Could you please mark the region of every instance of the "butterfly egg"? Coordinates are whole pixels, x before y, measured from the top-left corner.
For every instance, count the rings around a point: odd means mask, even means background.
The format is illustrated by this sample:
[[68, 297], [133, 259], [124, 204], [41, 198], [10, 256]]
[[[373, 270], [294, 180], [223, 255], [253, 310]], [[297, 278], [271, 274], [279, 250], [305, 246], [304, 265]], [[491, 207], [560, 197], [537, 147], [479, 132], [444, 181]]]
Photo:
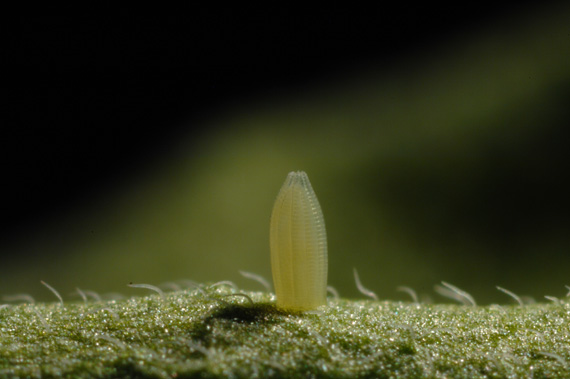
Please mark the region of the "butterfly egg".
[[271, 215], [270, 230], [270, 244], [272, 271], [274, 284], [278, 307], [293, 310], [310, 310], [326, 304], [326, 294], [328, 265], [326, 233], [323, 215], [319, 203], [305, 172], [290, 172], [278, 195]]

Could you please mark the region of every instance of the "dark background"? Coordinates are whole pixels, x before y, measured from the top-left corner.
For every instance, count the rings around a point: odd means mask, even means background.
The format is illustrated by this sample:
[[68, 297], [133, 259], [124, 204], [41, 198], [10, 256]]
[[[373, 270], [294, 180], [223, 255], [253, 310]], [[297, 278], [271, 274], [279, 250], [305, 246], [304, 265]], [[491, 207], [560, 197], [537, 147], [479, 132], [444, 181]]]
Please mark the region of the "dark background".
[[324, 10], [320, 12], [273, 10], [240, 11], [219, 9], [185, 13], [181, 16], [161, 18], [100, 17], [82, 18], [56, 16], [28, 17], [17, 20], [9, 30], [4, 60], [7, 64], [4, 89], [7, 98], [2, 133], [2, 163], [3, 191], [1, 239], [24, 232], [96, 192], [102, 191], [116, 181], [127, 180], [133, 171], [144, 170], [194, 124], [199, 126], [191, 131], [197, 144], [205, 133], [216, 133], [212, 126], [207, 131], [200, 121], [233, 104], [272, 91], [298, 91], [325, 82], [333, 73], [393, 65], [404, 55], [411, 55], [436, 45], [439, 41], [532, 8], [526, 1], [498, 6], [479, 3], [457, 9], [452, 7], [383, 5], [378, 11]]
[[[155, 277], [142, 266], [126, 269], [129, 261], [147, 241], [130, 229], [149, 225], [132, 223], [117, 238], [99, 226], [125, 215], [113, 215], [113, 203], [99, 225], [83, 207], [114, 193], [146, 173], [163, 169], [164, 157], [179, 149], [199, 163], [222, 153], [204, 148], [205, 142], [219, 136], [221, 140], [235, 138], [238, 128], [233, 122], [218, 122], [231, 109], [246, 109], [265, 97], [300, 99], [312, 92], [325, 94], [345, 76], [371, 71], [393, 77], [400, 91], [392, 97], [398, 117], [391, 126], [403, 132], [391, 134], [389, 124], [375, 125], [375, 98], [360, 121], [347, 105], [347, 124], [364, 132], [358, 137], [367, 140], [367, 132], [380, 137], [377, 156], [353, 170], [331, 167], [321, 161], [358, 153], [359, 140], [344, 151], [327, 151], [327, 138], [344, 140], [344, 124], [320, 143], [322, 158], [299, 159], [295, 142], [287, 145], [290, 164], [273, 178], [273, 169], [250, 173], [277, 185], [289, 169], [307, 168], [324, 205], [331, 251], [339, 257], [330, 275], [335, 285], [355, 294], [349, 264], [370, 269], [361, 276], [370, 280], [374, 269], [406, 272], [402, 262], [411, 261], [420, 271], [376, 283], [384, 289], [407, 283], [427, 292], [442, 279], [471, 287], [481, 299], [497, 284], [538, 297], [562, 287], [563, 267], [568, 260], [568, 186], [564, 179], [569, 169], [570, 82], [565, 78], [541, 93], [528, 90], [530, 100], [516, 99], [512, 110], [502, 94], [488, 92], [501, 65], [501, 51], [485, 33], [493, 33], [523, 48], [527, 42], [516, 37], [524, 34], [524, 17], [538, 23], [543, 14], [554, 15], [561, 4], [524, 2], [491, 4], [479, 3], [451, 7], [428, 4], [421, 6], [382, 4], [379, 10], [351, 9], [227, 9], [172, 11], [169, 17], [98, 16], [70, 17], [46, 15], [15, 18], [6, 31], [3, 89], [5, 100], [0, 142], [1, 195], [0, 260], [28, 274], [27, 283], [1, 283], [11, 291], [37, 289], [40, 278], [52, 283], [67, 275], [57, 286], [80, 285], [87, 274], [81, 271], [71, 278], [69, 269], [57, 272], [57, 259], [64, 257], [72, 268], [91, 261], [81, 256], [85, 241], [94, 242], [89, 254], [110, 262], [108, 255], [118, 257], [112, 281], [101, 285], [93, 280], [84, 285], [109, 290], [132, 280], [167, 280], [163, 265], [176, 267], [177, 255], [193, 250], [185, 246], [165, 247], [172, 255], [156, 265]], [[481, 85], [483, 97], [502, 100], [497, 110], [481, 107], [489, 113], [478, 115], [477, 108], [457, 118], [463, 125], [443, 125], [441, 133], [426, 123], [426, 136], [434, 139], [432, 144], [421, 135], [423, 125], [407, 113], [431, 103], [430, 82], [414, 83], [414, 74], [448, 50], [461, 55], [461, 46], [480, 39], [489, 45], [489, 55], [462, 65], [441, 61], [461, 73], [443, 73], [439, 80], [470, 79], [470, 71], [490, 66], [489, 86]], [[462, 93], [460, 80], [457, 103], [446, 97], [434, 107], [443, 119], [457, 110], [445, 108], [449, 102], [468, 109], [473, 96]], [[214, 264], [200, 261], [188, 275], [207, 272], [201, 280], [216, 280]], [[215, 233], [228, 215], [215, 218], [197, 234]], [[508, 73], [519, 80], [530, 80], [523, 62]], [[243, 233], [235, 220], [229, 220], [228, 240]], [[337, 181], [344, 183], [335, 195], [326, 189], [338, 173]], [[351, 206], [348, 195], [370, 200], [366, 205]], [[455, 150], [452, 139], [461, 137], [463, 128], [475, 138], [464, 138]], [[383, 136], [392, 136], [396, 147], [386, 153]], [[67, 233], [79, 218], [76, 212], [86, 216], [78, 231]], [[212, 186], [213, 197], [224, 198], [223, 186]], [[404, 103], [423, 91], [429, 95], [413, 104]], [[152, 244], [146, 264], [161, 254]], [[243, 249], [266, 254], [266, 243], [256, 250], [244, 244]], [[330, 170], [319, 178], [316, 161]], [[172, 236], [156, 232], [157, 245]], [[275, 122], [262, 127], [276, 129], [276, 136], [284, 136]], [[380, 219], [369, 231], [363, 220]], [[363, 237], [366, 249], [351, 251]], [[228, 262], [228, 271], [247, 267]], [[558, 269], [547, 284], [550, 266]], [[368, 125], [388, 131], [374, 134]], [[135, 209], [144, 208], [147, 198], [143, 197]], [[32, 271], [25, 265], [38, 258]], [[383, 232], [395, 235], [389, 243]], [[485, 125], [477, 135], [475, 124]], [[536, 267], [536, 279], [527, 274]], [[197, 250], [209, 248], [206, 240]]]

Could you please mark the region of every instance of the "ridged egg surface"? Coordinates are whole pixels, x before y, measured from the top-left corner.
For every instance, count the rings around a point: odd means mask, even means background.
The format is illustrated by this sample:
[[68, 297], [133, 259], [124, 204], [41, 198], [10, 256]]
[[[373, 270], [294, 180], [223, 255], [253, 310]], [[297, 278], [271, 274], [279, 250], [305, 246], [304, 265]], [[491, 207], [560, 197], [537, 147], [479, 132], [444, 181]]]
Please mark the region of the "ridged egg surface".
[[310, 183], [306, 172], [290, 172], [278, 195], [272, 213], [270, 227], [270, 238], [271, 258], [273, 278], [278, 307], [293, 310], [310, 310], [326, 304], [326, 294], [328, 262], [326, 234], [324, 220], [320, 205]]

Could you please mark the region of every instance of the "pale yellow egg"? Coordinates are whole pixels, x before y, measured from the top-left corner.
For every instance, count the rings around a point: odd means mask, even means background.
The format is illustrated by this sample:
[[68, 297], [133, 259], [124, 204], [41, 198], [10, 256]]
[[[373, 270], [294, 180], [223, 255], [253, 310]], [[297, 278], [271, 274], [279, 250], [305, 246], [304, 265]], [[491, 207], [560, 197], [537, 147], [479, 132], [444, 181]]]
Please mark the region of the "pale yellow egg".
[[293, 310], [310, 310], [326, 304], [326, 295], [328, 263], [326, 234], [324, 220], [320, 205], [305, 172], [290, 172], [277, 197], [271, 217], [270, 228], [270, 243], [272, 270], [274, 284], [278, 307]]

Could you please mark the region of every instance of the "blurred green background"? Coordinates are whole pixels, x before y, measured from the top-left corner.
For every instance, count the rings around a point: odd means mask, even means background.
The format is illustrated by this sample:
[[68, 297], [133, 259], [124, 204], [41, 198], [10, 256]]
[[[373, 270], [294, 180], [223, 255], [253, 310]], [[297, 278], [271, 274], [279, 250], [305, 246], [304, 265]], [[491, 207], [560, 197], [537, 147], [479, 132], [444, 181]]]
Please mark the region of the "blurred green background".
[[42, 279], [61, 291], [67, 300], [76, 287], [102, 292], [142, 293], [126, 287], [129, 282], [158, 284], [185, 278], [203, 282], [232, 280], [244, 289], [261, 290], [260, 285], [241, 277], [237, 270], [253, 271], [270, 279], [268, 231], [270, 213], [275, 197], [289, 170], [306, 170], [324, 211], [329, 243], [329, 282], [344, 297], [362, 297], [355, 288], [351, 267], [358, 268], [362, 282], [382, 299], [408, 300], [407, 294], [395, 291], [402, 284], [413, 288], [426, 299], [446, 301], [432, 290], [442, 279], [468, 291], [481, 303], [511, 301], [494, 287], [498, 285], [543, 302], [543, 295], [561, 296], [570, 282], [570, 241], [568, 211], [568, 151], [570, 111], [570, 9], [566, 7], [551, 7], [482, 26], [473, 32], [450, 36], [436, 46], [399, 57], [397, 64], [375, 68], [374, 61], [361, 69], [332, 74], [328, 80], [297, 91], [279, 91], [227, 104], [224, 109], [200, 120], [204, 134], [189, 133], [167, 148], [167, 152], [121, 184], [104, 190], [59, 215], [56, 220], [2, 242], [0, 250], [5, 258], [0, 275], [0, 294], [29, 293], [43, 300], [54, 299], [38, 282]]

